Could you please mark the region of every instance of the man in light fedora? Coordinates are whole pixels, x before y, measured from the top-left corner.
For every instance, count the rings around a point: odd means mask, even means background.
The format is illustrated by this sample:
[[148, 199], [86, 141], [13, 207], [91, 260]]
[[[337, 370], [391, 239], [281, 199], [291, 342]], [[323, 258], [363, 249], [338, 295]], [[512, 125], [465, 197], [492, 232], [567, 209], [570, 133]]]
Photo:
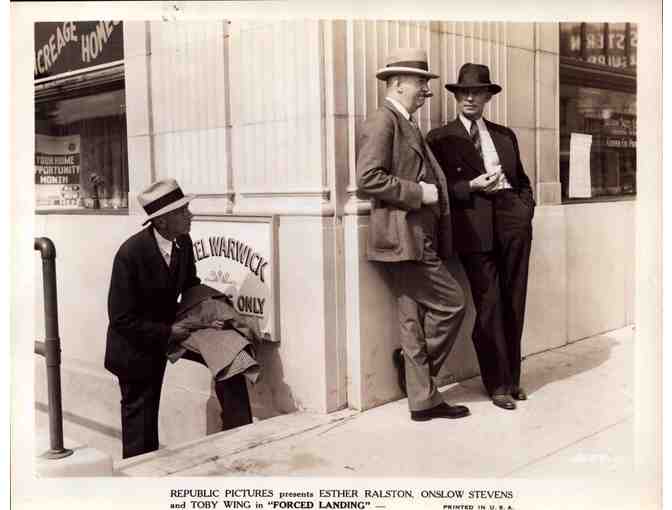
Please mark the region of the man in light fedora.
[[[118, 377], [120, 386], [123, 454], [125, 458], [153, 451], [159, 448], [158, 426], [159, 404], [169, 342], [178, 342], [186, 339], [190, 332], [175, 325], [178, 295], [201, 282], [196, 273], [192, 242], [189, 234], [192, 216], [187, 204], [196, 196], [184, 194], [175, 179], [165, 179], [153, 183], [138, 195], [138, 201], [148, 215], [143, 225], [150, 225], [132, 236], [121, 245], [114, 259], [108, 298], [109, 323], [106, 342], [105, 367]], [[215, 388], [222, 409], [223, 429], [230, 428], [252, 422], [245, 379], [241, 375], [216, 383]]]
[[520, 385], [521, 345], [528, 277], [528, 267], [532, 236], [532, 220], [535, 204], [529, 178], [523, 169], [517, 140], [513, 130], [482, 118], [484, 108], [493, 96], [502, 90], [500, 86], [491, 82], [488, 66], [468, 63], [461, 67], [457, 83], [445, 85], [455, 96], [459, 117], [443, 127], [432, 130], [426, 138], [445, 174], [453, 208], [452, 228], [455, 244], [469, 281], [477, 314], [473, 337], [483, 383], [494, 404], [509, 411], [516, 408], [516, 401], [528, 398]]
[[384, 104], [367, 118], [361, 129], [357, 161], [358, 192], [361, 197], [372, 199], [367, 246], [368, 259], [382, 264], [386, 269], [396, 296], [403, 356], [395, 350], [395, 362], [399, 370], [400, 384], [407, 394], [411, 420], [425, 421], [437, 418], [459, 418], [469, 415], [469, 410], [463, 406], [446, 404], [433, 381], [451, 350], [464, 318], [464, 296], [461, 288], [440, 259], [451, 254], [451, 232], [445, 228], [442, 239], [437, 238], [438, 226], [450, 223], [450, 210], [445, 178], [426, 143], [412, 115], [432, 96], [428, 81], [439, 76], [429, 73], [425, 49], [399, 49], [389, 57], [387, 66], [377, 72], [376, 77], [386, 82], [386, 98]]

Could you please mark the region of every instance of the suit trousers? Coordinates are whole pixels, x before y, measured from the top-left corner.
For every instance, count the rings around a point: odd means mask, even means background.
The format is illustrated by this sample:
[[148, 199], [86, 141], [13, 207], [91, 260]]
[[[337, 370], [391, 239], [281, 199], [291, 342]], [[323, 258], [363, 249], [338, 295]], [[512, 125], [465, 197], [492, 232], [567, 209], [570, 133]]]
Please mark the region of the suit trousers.
[[[242, 373], [223, 380], [214, 380], [215, 392], [221, 408], [222, 431], [229, 430], [244, 425], [252, 423], [252, 416], [246, 380]], [[181, 358], [199, 363], [207, 367], [206, 362], [200, 354], [187, 350]]]
[[166, 366], [166, 360], [155, 364], [146, 377], [140, 380], [129, 380], [119, 379], [121, 394], [121, 404], [123, 459], [157, 450], [159, 446], [158, 421], [160, 399], [163, 379]]
[[[122, 456], [126, 458], [154, 451], [159, 448], [159, 434], [158, 429], [160, 396], [166, 365], [165, 360], [143, 380], [119, 380], [121, 392], [122, 442]], [[229, 430], [252, 422], [252, 417], [246, 381], [242, 373], [231, 378], [215, 382], [215, 391], [221, 408], [222, 430]], [[206, 365], [200, 354], [187, 351], [183, 358]]]
[[410, 411], [426, 410], [441, 404], [443, 400], [434, 383], [433, 379], [438, 373], [452, 349], [465, 316], [464, 294], [459, 284], [450, 273], [439, 257], [436, 251], [436, 217], [429, 208], [423, 207], [421, 211], [413, 214], [422, 214], [425, 235], [422, 260], [384, 263], [396, 294], [400, 327], [400, 341], [405, 360], [405, 368], [408, 403]]
[[521, 368], [521, 340], [524, 322], [532, 232], [531, 223], [533, 208], [525, 203], [515, 190], [505, 190], [492, 195], [494, 222], [494, 246], [492, 251], [461, 254], [460, 258], [471, 286], [476, 312], [476, 318], [472, 337], [484, 386], [489, 395], [509, 393], [519, 386]]

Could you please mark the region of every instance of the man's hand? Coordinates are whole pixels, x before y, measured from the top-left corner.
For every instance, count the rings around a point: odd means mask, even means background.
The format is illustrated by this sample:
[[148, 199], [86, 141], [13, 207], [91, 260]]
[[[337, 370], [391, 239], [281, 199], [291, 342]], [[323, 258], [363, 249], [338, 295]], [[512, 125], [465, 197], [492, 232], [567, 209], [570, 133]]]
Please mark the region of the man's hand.
[[438, 189], [436, 185], [420, 181], [419, 183], [422, 189], [422, 204], [429, 205], [438, 203]]
[[210, 323], [210, 327], [214, 329], [224, 329], [226, 325], [227, 324], [223, 321], [219, 320], [214, 320]]
[[481, 191], [488, 192], [492, 191], [498, 182], [501, 171], [497, 171], [489, 173], [482, 174], [477, 177], [469, 182], [470, 190], [473, 191]]
[[189, 330], [185, 328], [175, 325], [171, 325], [171, 333], [170, 340], [177, 343], [181, 342], [187, 338], [190, 334]]

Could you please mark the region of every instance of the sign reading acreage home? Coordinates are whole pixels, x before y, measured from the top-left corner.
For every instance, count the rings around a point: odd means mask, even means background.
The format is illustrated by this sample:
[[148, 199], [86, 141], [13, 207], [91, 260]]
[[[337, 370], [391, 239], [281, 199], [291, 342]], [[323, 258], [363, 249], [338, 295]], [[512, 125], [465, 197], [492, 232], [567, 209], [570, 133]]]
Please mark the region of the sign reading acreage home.
[[123, 47], [123, 26], [121, 21], [65, 21], [63, 22], [43, 22], [35, 23], [34, 78], [39, 79], [113, 62], [123, 60], [124, 56]]
[[277, 272], [274, 266], [275, 262], [276, 222], [274, 217], [236, 216], [197, 216], [192, 224], [191, 232], [198, 275], [203, 283], [219, 290], [231, 297], [234, 306], [240, 314], [259, 318], [262, 331], [269, 341], [279, 341], [278, 312], [279, 304], [275, 295], [277, 287], [275, 281]]

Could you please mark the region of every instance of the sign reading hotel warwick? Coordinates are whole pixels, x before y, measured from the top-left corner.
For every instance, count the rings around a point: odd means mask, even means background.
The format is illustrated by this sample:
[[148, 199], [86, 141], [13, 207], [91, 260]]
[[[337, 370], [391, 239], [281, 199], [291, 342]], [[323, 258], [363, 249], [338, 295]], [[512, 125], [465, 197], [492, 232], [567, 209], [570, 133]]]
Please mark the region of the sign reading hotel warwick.
[[275, 280], [277, 273], [275, 269], [276, 219], [271, 216], [230, 216], [196, 216], [192, 225], [191, 232], [198, 275], [203, 283], [219, 290], [231, 297], [235, 308], [241, 314], [259, 318], [262, 332], [268, 341], [279, 341], [278, 312], [278, 301], [275, 294], [277, 288]]

